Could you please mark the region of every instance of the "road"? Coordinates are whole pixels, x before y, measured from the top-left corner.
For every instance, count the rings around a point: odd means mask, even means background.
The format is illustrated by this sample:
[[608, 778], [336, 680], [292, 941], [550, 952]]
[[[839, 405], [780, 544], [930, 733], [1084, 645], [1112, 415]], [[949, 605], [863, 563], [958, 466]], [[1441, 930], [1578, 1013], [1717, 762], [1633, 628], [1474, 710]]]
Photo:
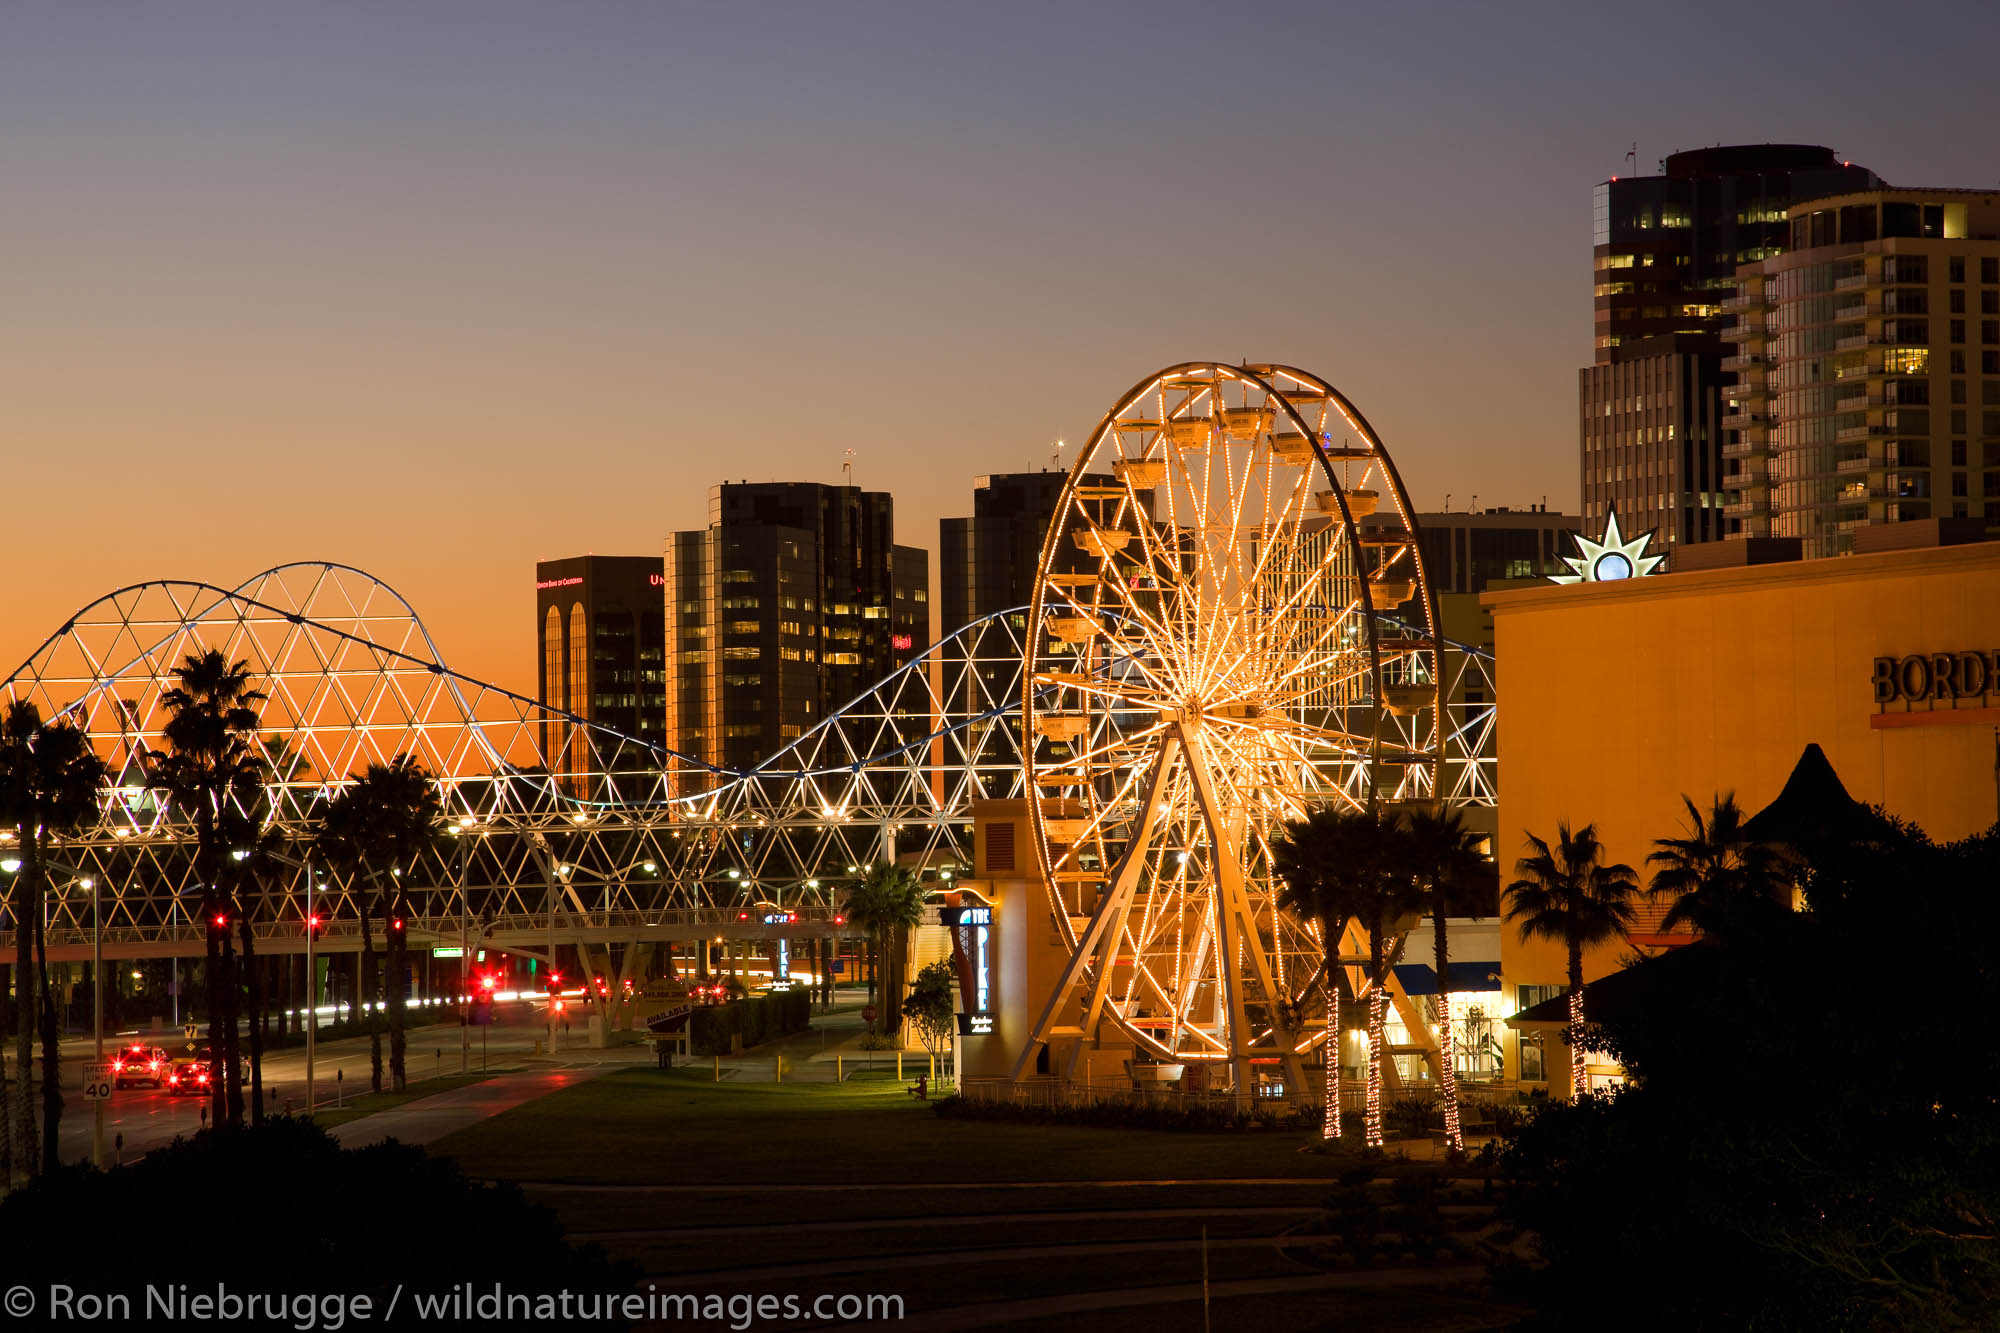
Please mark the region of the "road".
[[[490, 1028], [472, 1034], [469, 1069], [521, 1067], [524, 1063], [543, 1069], [651, 1062], [649, 1050], [628, 1046], [588, 1051], [580, 1031], [565, 1036], [554, 1054], [535, 1054], [547, 1031], [526, 1005], [514, 1007]], [[170, 1095], [165, 1089], [134, 1087], [116, 1090], [106, 1106], [105, 1135], [107, 1163], [120, 1156], [126, 1161], [203, 1127], [207, 1097]], [[315, 1054], [315, 1096], [321, 1109], [370, 1090], [370, 1044], [365, 1036], [317, 1043]], [[66, 1096], [59, 1147], [64, 1160], [88, 1160], [93, 1127], [92, 1104], [82, 1096], [83, 1067], [94, 1055], [91, 1038], [70, 1038], [62, 1046], [62, 1081]], [[459, 1028], [448, 1023], [409, 1031], [406, 1062], [413, 1090], [421, 1091], [427, 1077], [460, 1073]], [[267, 1110], [277, 1113], [305, 1110], [306, 1053], [302, 1044], [268, 1052], [262, 1062]], [[107, 1056], [118, 1044], [141, 1040], [157, 1043], [173, 1058], [185, 1054], [186, 1042], [179, 1034], [130, 1033], [106, 1037]], [[123, 1135], [122, 1151], [115, 1143]]]
[[[468, 1070], [517, 1069], [536, 1074], [652, 1063], [654, 1053], [643, 1043], [589, 1050], [581, 1023], [561, 1037], [554, 1052], [541, 1049], [547, 1037], [538, 1006], [524, 1003], [498, 1006], [495, 1024], [471, 1033]], [[142, 1087], [115, 1090], [105, 1115], [105, 1160], [129, 1160], [203, 1127], [207, 1098]], [[782, 1049], [788, 1059], [787, 1079], [831, 1080], [834, 1067], [827, 1044], [860, 1034], [862, 991], [843, 992], [832, 1013], [815, 1013], [816, 1029], [720, 1062], [723, 1077], [760, 1082], [774, 1077], [772, 1056]], [[425, 1100], [438, 1103], [424, 1108], [392, 1108], [367, 1117], [365, 1123], [403, 1126], [370, 1131], [422, 1142], [564, 1084], [557, 1079], [508, 1079], [505, 1093], [485, 1084]], [[370, 1089], [369, 1041], [365, 1036], [317, 1042], [315, 1054], [315, 1097], [320, 1108], [327, 1108]], [[82, 1095], [84, 1066], [94, 1057], [91, 1038], [70, 1036], [62, 1042], [62, 1082], [66, 1094], [59, 1149], [65, 1160], [87, 1160], [91, 1151], [93, 1107]], [[406, 1063], [412, 1089], [421, 1092], [424, 1079], [460, 1073], [459, 1027], [449, 1023], [410, 1029]], [[305, 1111], [305, 1050], [298, 1044], [267, 1052], [263, 1062], [266, 1108], [273, 1113]], [[188, 1053], [182, 1032], [106, 1034], [107, 1057], [121, 1045], [143, 1040], [163, 1047], [171, 1059]], [[893, 1065], [893, 1052], [850, 1057], [851, 1064], [871, 1060]]]

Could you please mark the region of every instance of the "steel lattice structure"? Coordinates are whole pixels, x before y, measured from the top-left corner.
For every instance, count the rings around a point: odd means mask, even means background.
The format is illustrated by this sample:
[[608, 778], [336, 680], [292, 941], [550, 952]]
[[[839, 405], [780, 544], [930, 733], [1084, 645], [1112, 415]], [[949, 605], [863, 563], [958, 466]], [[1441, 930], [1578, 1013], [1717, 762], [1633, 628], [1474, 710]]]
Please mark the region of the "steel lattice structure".
[[[477, 823], [403, 876], [412, 943], [456, 943], [464, 915], [484, 944], [530, 954], [546, 946], [829, 930], [843, 879], [891, 849], [937, 866], [968, 858], [970, 802], [1023, 793], [1019, 697], [997, 697], [992, 683], [1020, 678], [1026, 608], [992, 615], [948, 635], [753, 771], [720, 770], [450, 669], [413, 607], [385, 584], [347, 565], [304, 562], [266, 571], [233, 588], [193, 582], [146, 582], [115, 591], [79, 611], [0, 686], [0, 700], [24, 699], [84, 726], [115, 774], [97, 825], [56, 842], [48, 934], [52, 958], [88, 956], [93, 912], [85, 878], [100, 886], [104, 950], [113, 958], [202, 952], [190, 831], [148, 786], [144, 751], [162, 745], [162, 694], [178, 661], [211, 647], [248, 662], [268, 698], [260, 743], [273, 775], [267, 811], [293, 862], [251, 909], [261, 952], [301, 949], [307, 875], [314, 876], [325, 951], [359, 948], [359, 889], [309, 856], [311, 830], [329, 792], [365, 765], [408, 753], [441, 778], [448, 815]], [[1446, 781], [1462, 800], [1491, 804], [1490, 703], [1469, 709], [1454, 730]], [[1466, 651], [1453, 668], [1488, 681], [1490, 662]], [[795, 926], [767, 928], [760, 918], [775, 909], [798, 914]]]

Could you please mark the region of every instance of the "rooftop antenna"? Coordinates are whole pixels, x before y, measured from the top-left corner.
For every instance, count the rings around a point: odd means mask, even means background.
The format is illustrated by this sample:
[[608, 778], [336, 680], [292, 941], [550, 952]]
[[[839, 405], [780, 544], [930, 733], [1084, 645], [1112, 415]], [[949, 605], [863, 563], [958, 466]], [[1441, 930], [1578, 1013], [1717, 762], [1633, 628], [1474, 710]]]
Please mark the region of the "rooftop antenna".
[[852, 469], [855, 453], [854, 448], [846, 448], [843, 452], [842, 470], [843, 474], [843, 485], [851, 485]]
[[1478, 496], [1477, 493], [1472, 493], [1471, 500], [1468, 512], [1475, 514], [1479, 512], [1477, 505]]
[[1052, 470], [1061, 471], [1061, 452], [1065, 445], [1065, 441], [1059, 438], [1051, 445], [1051, 460]]
[[1633, 141], [1630, 149], [1624, 159], [1631, 164], [1631, 172], [1635, 177], [1637, 173], [1638, 149], [1637, 141]]
[[1444, 513], [1450, 513], [1450, 501], [1452, 497], [1452, 493], [1447, 492], [1445, 496], [1444, 505]]

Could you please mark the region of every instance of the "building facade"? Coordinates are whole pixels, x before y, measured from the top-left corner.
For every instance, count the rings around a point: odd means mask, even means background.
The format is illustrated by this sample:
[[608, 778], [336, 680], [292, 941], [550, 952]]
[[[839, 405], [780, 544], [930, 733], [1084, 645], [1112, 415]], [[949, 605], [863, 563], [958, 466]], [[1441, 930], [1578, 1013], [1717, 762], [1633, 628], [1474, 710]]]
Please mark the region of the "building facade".
[[[538, 697], [548, 706], [653, 745], [665, 744], [666, 683], [662, 561], [656, 557], [586, 555], [541, 562], [536, 565], [536, 619], [538, 644]], [[561, 720], [544, 722], [542, 744], [545, 761], [555, 771], [584, 770], [589, 762], [571, 751], [572, 728]]]
[[1741, 382], [1729, 392], [1726, 485], [1738, 536], [1798, 538], [1809, 557], [1849, 553], [1864, 527], [1937, 517], [2000, 520], [2000, 191], [1874, 189], [1797, 204], [1788, 211], [1789, 248], [1742, 271], [1740, 293], [1730, 302], [1740, 321], [1727, 335]]
[[[1543, 504], [1524, 508], [1494, 507], [1475, 511], [1423, 513], [1416, 516], [1425, 568], [1435, 594], [1479, 594], [1498, 581], [1543, 577], [1565, 571], [1561, 557], [1574, 551], [1572, 539], [1582, 528], [1576, 516], [1549, 512]], [[1402, 524], [1372, 519], [1361, 521], [1363, 531], [1402, 530]]]
[[664, 595], [672, 659], [665, 728], [671, 747], [708, 765], [729, 769], [753, 768], [929, 646], [928, 553], [894, 544], [893, 499], [886, 493], [814, 483], [736, 483], [712, 488], [707, 529], [672, 534], [666, 546]]
[[1788, 243], [1787, 209], [1797, 200], [1879, 185], [1873, 172], [1837, 160], [1830, 149], [1806, 145], [1765, 144], [1709, 148], [1671, 155], [1658, 176], [1618, 178], [1597, 185], [1593, 195], [1594, 363], [1580, 372], [1580, 452], [1584, 525], [1594, 533], [1614, 508], [1627, 532], [1658, 531], [1661, 547], [1718, 539], [1732, 531], [1724, 487], [1725, 393], [1736, 375], [1720, 336], [1729, 324], [1738, 268], [1780, 254]]
[[[1065, 471], [1044, 470], [1026, 473], [997, 474], [975, 478], [972, 516], [940, 520], [939, 577], [940, 634], [947, 635], [984, 617], [1031, 605], [1045, 541], [1069, 476]], [[987, 664], [978, 682], [959, 677], [943, 680], [944, 696], [956, 707], [973, 713], [1000, 701], [1018, 699], [1021, 688], [1019, 665]], [[1059, 567], [1069, 573], [1083, 570], [1089, 557], [1071, 545], [1057, 546]], [[1115, 477], [1087, 473], [1082, 479], [1085, 485], [1117, 486]], [[1016, 630], [1025, 631], [1027, 618], [1024, 610], [1013, 621]]]
[[[1817, 745], [1853, 798], [1915, 822], [1938, 840], [1960, 838], [1993, 825], [2000, 809], [2000, 541], [1977, 541], [1574, 585], [1488, 592], [1504, 706], [1498, 717], [1498, 746], [1507, 770], [1500, 786], [1498, 855], [1506, 882], [1528, 832], [1553, 840], [1558, 822], [1595, 825], [1607, 862], [1633, 865], [1644, 883], [1655, 840], [1686, 835], [1685, 795], [1705, 810], [1718, 794], [1733, 794], [1743, 811], [1755, 813], [1775, 799], [1810, 745]], [[1523, 940], [1511, 925], [1500, 935], [1504, 1018], [1564, 992], [1567, 959], [1561, 945]], [[1637, 947], [1658, 947], [1665, 902], [1643, 902], [1633, 936], [1584, 952], [1586, 981], [1616, 971]], [[1505, 1066], [1528, 1085], [1544, 1081], [1555, 1096], [1567, 1093], [1568, 1063], [1560, 1049], [1523, 1049], [1516, 1033], [1504, 1038]], [[1617, 1077], [1607, 1065], [1592, 1077]]]

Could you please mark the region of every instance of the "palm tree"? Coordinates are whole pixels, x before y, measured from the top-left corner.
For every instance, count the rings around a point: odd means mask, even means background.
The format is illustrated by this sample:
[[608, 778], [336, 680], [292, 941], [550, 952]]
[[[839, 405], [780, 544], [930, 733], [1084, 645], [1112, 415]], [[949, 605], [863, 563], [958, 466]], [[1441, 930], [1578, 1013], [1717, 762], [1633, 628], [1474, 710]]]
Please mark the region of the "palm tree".
[[1277, 906], [1294, 917], [1318, 923], [1324, 954], [1322, 980], [1325, 996], [1325, 1101], [1322, 1138], [1338, 1139], [1343, 1132], [1339, 1084], [1340, 1007], [1349, 983], [1340, 962], [1342, 942], [1358, 898], [1349, 873], [1353, 860], [1346, 845], [1347, 827], [1339, 812], [1323, 809], [1310, 811], [1305, 818], [1289, 822], [1271, 845], [1273, 867], [1281, 883]]
[[908, 929], [922, 921], [923, 894], [913, 870], [891, 862], [879, 862], [869, 866], [860, 883], [850, 890], [844, 907], [847, 919], [869, 930], [873, 960], [870, 981], [870, 1001], [876, 998], [876, 977], [882, 978], [883, 1032], [893, 1034], [900, 1024], [902, 942]]
[[1648, 892], [1655, 897], [1673, 896], [1673, 902], [1661, 926], [1668, 932], [1687, 925], [1710, 937], [1721, 938], [1751, 930], [1782, 913], [1789, 882], [1790, 859], [1780, 848], [1745, 834], [1743, 814], [1731, 794], [1719, 794], [1706, 817], [1685, 795], [1691, 836], [1658, 840], [1646, 864], [1659, 866]]
[[231, 806], [239, 812], [254, 806], [267, 772], [254, 744], [266, 695], [251, 687], [249, 666], [212, 649], [188, 656], [173, 672], [175, 684], [160, 697], [169, 714], [163, 733], [168, 749], [146, 751], [151, 786], [167, 793], [176, 813], [192, 822], [196, 840], [195, 868], [202, 895], [210, 1048], [224, 1075], [211, 1084], [211, 1115], [217, 1125], [242, 1123], [243, 1099], [235, 1013], [236, 992], [223, 859], [226, 848], [219, 826]]
[[1440, 1094], [1448, 1154], [1455, 1159], [1463, 1154], [1455, 1069], [1453, 1022], [1450, 1005], [1447, 918], [1454, 915], [1476, 916], [1480, 903], [1476, 890], [1486, 875], [1486, 860], [1479, 851], [1480, 836], [1464, 828], [1459, 812], [1434, 806], [1409, 810], [1405, 816], [1405, 853], [1418, 889], [1427, 900], [1432, 918], [1440, 1052]]
[[[1369, 951], [1368, 986], [1369, 1056], [1364, 1133], [1366, 1147], [1379, 1149], [1383, 1144], [1381, 1102], [1385, 1050], [1386, 979], [1392, 954], [1389, 927], [1418, 905], [1403, 853], [1401, 827], [1396, 817], [1376, 804], [1356, 810], [1314, 810], [1302, 822], [1309, 830], [1294, 850], [1312, 857], [1313, 869], [1300, 865], [1305, 884], [1319, 886], [1297, 890], [1313, 900], [1312, 912], [1320, 921], [1332, 957], [1337, 961], [1339, 937], [1348, 917], [1358, 920], [1367, 936]], [[1326, 922], [1339, 920], [1340, 930], [1328, 930]]]
[[[42, 1047], [42, 1133], [40, 1170], [53, 1171], [59, 1164], [58, 1136], [61, 1112], [59, 1032], [49, 976], [43, 905], [46, 888], [44, 841], [49, 834], [69, 831], [96, 816], [109, 769], [81, 729], [64, 719], [45, 725], [32, 702], [12, 702], [0, 722], [0, 818], [13, 826], [22, 854], [15, 887], [16, 981], [22, 1024], [19, 1035], [20, 1101], [24, 1167], [33, 1173], [35, 1160], [29, 1070], [31, 1015], [35, 1011], [34, 990], [39, 989], [39, 1031]], [[26, 961], [32, 936], [36, 980], [31, 981]]]
[[1529, 833], [1526, 843], [1532, 854], [1517, 861], [1516, 872], [1520, 877], [1506, 888], [1505, 918], [1516, 923], [1522, 940], [1540, 938], [1566, 946], [1569, 992], [1567, 1038], [1570, 1046], [1572, 1097], [1583, 1095], [1584, 1087], [1582, 950], [1625, 935], [1636, 919], [1632, 900], [1639, 891], [1636, 874], [1628, 864], [1603, 864], [1603, 849], [1592, 824], [1572, 831], [1567, 821], [1560, 821], [1555, 846]]
[[[407, 954], [404, 928], [409, 913], [399, 880], [406, 868], [413, 869], [441, 835], [443, 807], [434, 779], [414, 757], [404, 753], [386, 764], [372, 763], [324, 806], [316, 841], [321, 854], [332, 863], [365, 878], [377, 888], [372, 902], [363, 908], [364, 975], [372, 966], [372, 926], [367, 918], [378, 909], [383, 917], [386, 944], [383, 986], [389, 1029], [391, 1087], [400, 1092], [406, 1088], [404, 1021], [407, 990]], [[381, 1039], [378, 1023], [370, 1022], [373, 1087], [381, 1089]], [[390, 877], [385, 885], [381, 877], [385, 869]]]

